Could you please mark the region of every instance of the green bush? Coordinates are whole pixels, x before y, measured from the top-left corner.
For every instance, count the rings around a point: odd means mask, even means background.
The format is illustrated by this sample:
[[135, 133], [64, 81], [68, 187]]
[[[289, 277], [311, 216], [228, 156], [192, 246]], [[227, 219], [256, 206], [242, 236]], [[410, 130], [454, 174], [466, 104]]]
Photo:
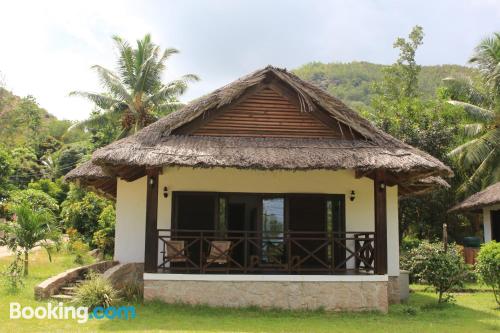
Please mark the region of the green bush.
[[492, 241], [485, 244], [483, 244], [477, 257], [476, 270], [478, 274], [481, 281], [492, 288], [495, 298], [496, 302], [500, 305], [500, 242]]
[[422, 241], [419, 239], [415, 237], [409, 236], [405, 236], [402, 238], [401, 245], [401, 251], [403, 252], [407, 252], [413, 249], [418, 247], [421, 243]]
[[120, 292], [120, 296], [125, 300], [129, 302], [135, 303], [142, 302], [143, 298], [143, 286], [141, 283], [137, 282], [131, 282], [126, 284], [121, 288]]
[[85, 191], [75, 186], [71, 186], [71, 189], [66, 200], [62, 204], [61, 217], [66, 228], [75, 228], [82, 236], [85, 241], [89, 243], [91, 241], [94, 234], [98, 229], [98, 220], [104, 208], [111, 204], [110, 202], [94, 193]]
[[93, 242], [97, 247], [103, 254], [103, 255], [112, 254], [114, 250], [115, 223], [116, 217], [115, 210], [112, 205], [108, 205], [102, 212], [99, 217], [98, 224], [99, 229], [93, 235]]
[[19, 206], [26, 205], [37, 211], [48, 210], [55, 215], [57, 215], [59, 211], [59, 206], [56, 200], [46, 193], [40, 190], [32, 189], [28, 189], [24, 190], [19, 190], [12, 193], [8, 202], [7, 208], [11, 212], [13, 212], [14, 207]]
[[47, 179], [42, 179], [32, 182], [28, 183], [28, 188], [31, 189], [43, 191], [53, 198], [57, 200], [58, 204], [60, 204], [66, 199], [66, 195], [69, 189], [69, 185], [62, 180], [62, 177], [54, 181]]
[[409, 269], [415, 280], [420, 283], [426, 283], [431, 285], [439, 296], [439, 303], [451, 300], [451, 296], [449, 292], [456, 288], [462, 287], [463, 285], [467, 270], [461, 253], [458, 247], [451, 243], [446, 251], [445, 250], [442, 243], [431, 243], [424, 241], [416, 248], [409, 251], [408, 255], [409, 265]]
[[89, 273], [88, 279], [79, 285], [76, 290], [73, 302], [81, 306], [84, 306], [92, 309], [99, 306], [106, 308], [114, 305], [118, 300], [118, 293], [107, 279], [96, 273]]

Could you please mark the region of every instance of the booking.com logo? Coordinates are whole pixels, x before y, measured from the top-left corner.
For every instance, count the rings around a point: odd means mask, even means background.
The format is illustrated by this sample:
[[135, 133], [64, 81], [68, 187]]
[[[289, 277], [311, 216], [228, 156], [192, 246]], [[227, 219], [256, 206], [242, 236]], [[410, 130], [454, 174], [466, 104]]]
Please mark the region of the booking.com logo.
[[89, 311], [87, 307], [64, 306], [63, 302], [56, 305], [49, 303], [45, 306], [39, 306], [35, 308], [28, 306], [22, 307], [20, 303], [11, 302], [10, 305], [10, 319], [46, 319], [59, 320], [76, 319], [78, 323], [82, 324], [91, 319], [134, 319], [136, 316], [135, 306], [106, 307], [106, 308], [100, 306], [96, 307]]

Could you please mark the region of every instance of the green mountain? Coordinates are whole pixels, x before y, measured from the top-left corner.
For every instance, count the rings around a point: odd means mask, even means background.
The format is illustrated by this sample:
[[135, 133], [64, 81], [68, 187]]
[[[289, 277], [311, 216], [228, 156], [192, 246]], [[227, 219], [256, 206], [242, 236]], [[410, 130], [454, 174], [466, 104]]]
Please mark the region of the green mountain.
[[[302, 78], [319, 86], [354, 108], [361, 109], [368, 107], [371, 103], [373, 82], [383, 79], [383, 69], [386, 65], [375, 64], [367, 62], [335, 63], [310, 62], [292, 71]], [[421, 93], [424, 98], [430, 99], [436, 96], [436, 90], [442, 83], [442, 79], [452, 76], [477, 76], [477, 71], [473, 68], [457, 65], [435, 65], [431, 66], [423, 66], [419, 78], [419, 84]]]

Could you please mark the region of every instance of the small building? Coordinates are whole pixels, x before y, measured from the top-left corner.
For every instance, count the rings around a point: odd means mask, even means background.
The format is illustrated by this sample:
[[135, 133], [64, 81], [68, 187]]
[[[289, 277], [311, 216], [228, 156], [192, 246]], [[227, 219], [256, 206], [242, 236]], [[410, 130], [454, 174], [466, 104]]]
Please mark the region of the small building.
[[192, 102], [131, 136], [115, 142], [96, 151], [91, 160], [69, 173], [66, 178], [116, 198], [116, 234], [115, 259], [121, 262], [144, 262], [144, 291], [146, 299], [160, 298], [165, 301], [220, 306], [253, 306], [296, 309], [321, 307], [327, 310], [387, 310], [389, 301], [399, 302], [398, 196], [424, 192], [446, 183], [441, 177], [451, 177], [452, 171], [437, 159], [384, 133], [336, 98], [285, 70], [269, 66], [250, 74]]
[[500, 242], [500, 182], [498, 182], [477, 193], [476, 193], [450, 209], [449, 212], [463, 212], [482, 213], [483, 221], [483, 225], [484, 243], [493, 240]]

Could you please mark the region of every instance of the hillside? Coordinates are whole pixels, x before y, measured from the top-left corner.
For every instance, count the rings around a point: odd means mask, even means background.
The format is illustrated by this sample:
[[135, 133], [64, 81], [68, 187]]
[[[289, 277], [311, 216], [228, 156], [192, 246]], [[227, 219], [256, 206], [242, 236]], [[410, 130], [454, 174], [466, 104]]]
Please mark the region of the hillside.
[[58, 140], [62, 140], [65, 135], [67, 128], [71, 125], [71, 121], [59, 120], [40, 106], [32, 96], [20, 97], [5, 89], [0, 86], [0, 146], [4, 146], [8, 148], [13, 148], [18, 146], [22, 146], [30, 142], [42, 143], [38, 142], [39, 138], [47, 135]]
[[[333, 95], [355, 108], [362, 108], [371, 104], [371, 88], [374, 82], [382, 79], [383, 75], [382, 69], [386, 66], [367, 62], [335, 63], [310, 62], [292, 71], [300, 77], [321, 87]], [[458, 76], [463, 75], [472, 76], [476, 76], [476, 72], [473, 68], [457, 65], [437, 65], [433, 66], [423, 66], [419, 78], [419, 82], [421, 93], [424, 98], [434, 98], [436, 90], [441, 84], [442, 79], [451, 76]]]

